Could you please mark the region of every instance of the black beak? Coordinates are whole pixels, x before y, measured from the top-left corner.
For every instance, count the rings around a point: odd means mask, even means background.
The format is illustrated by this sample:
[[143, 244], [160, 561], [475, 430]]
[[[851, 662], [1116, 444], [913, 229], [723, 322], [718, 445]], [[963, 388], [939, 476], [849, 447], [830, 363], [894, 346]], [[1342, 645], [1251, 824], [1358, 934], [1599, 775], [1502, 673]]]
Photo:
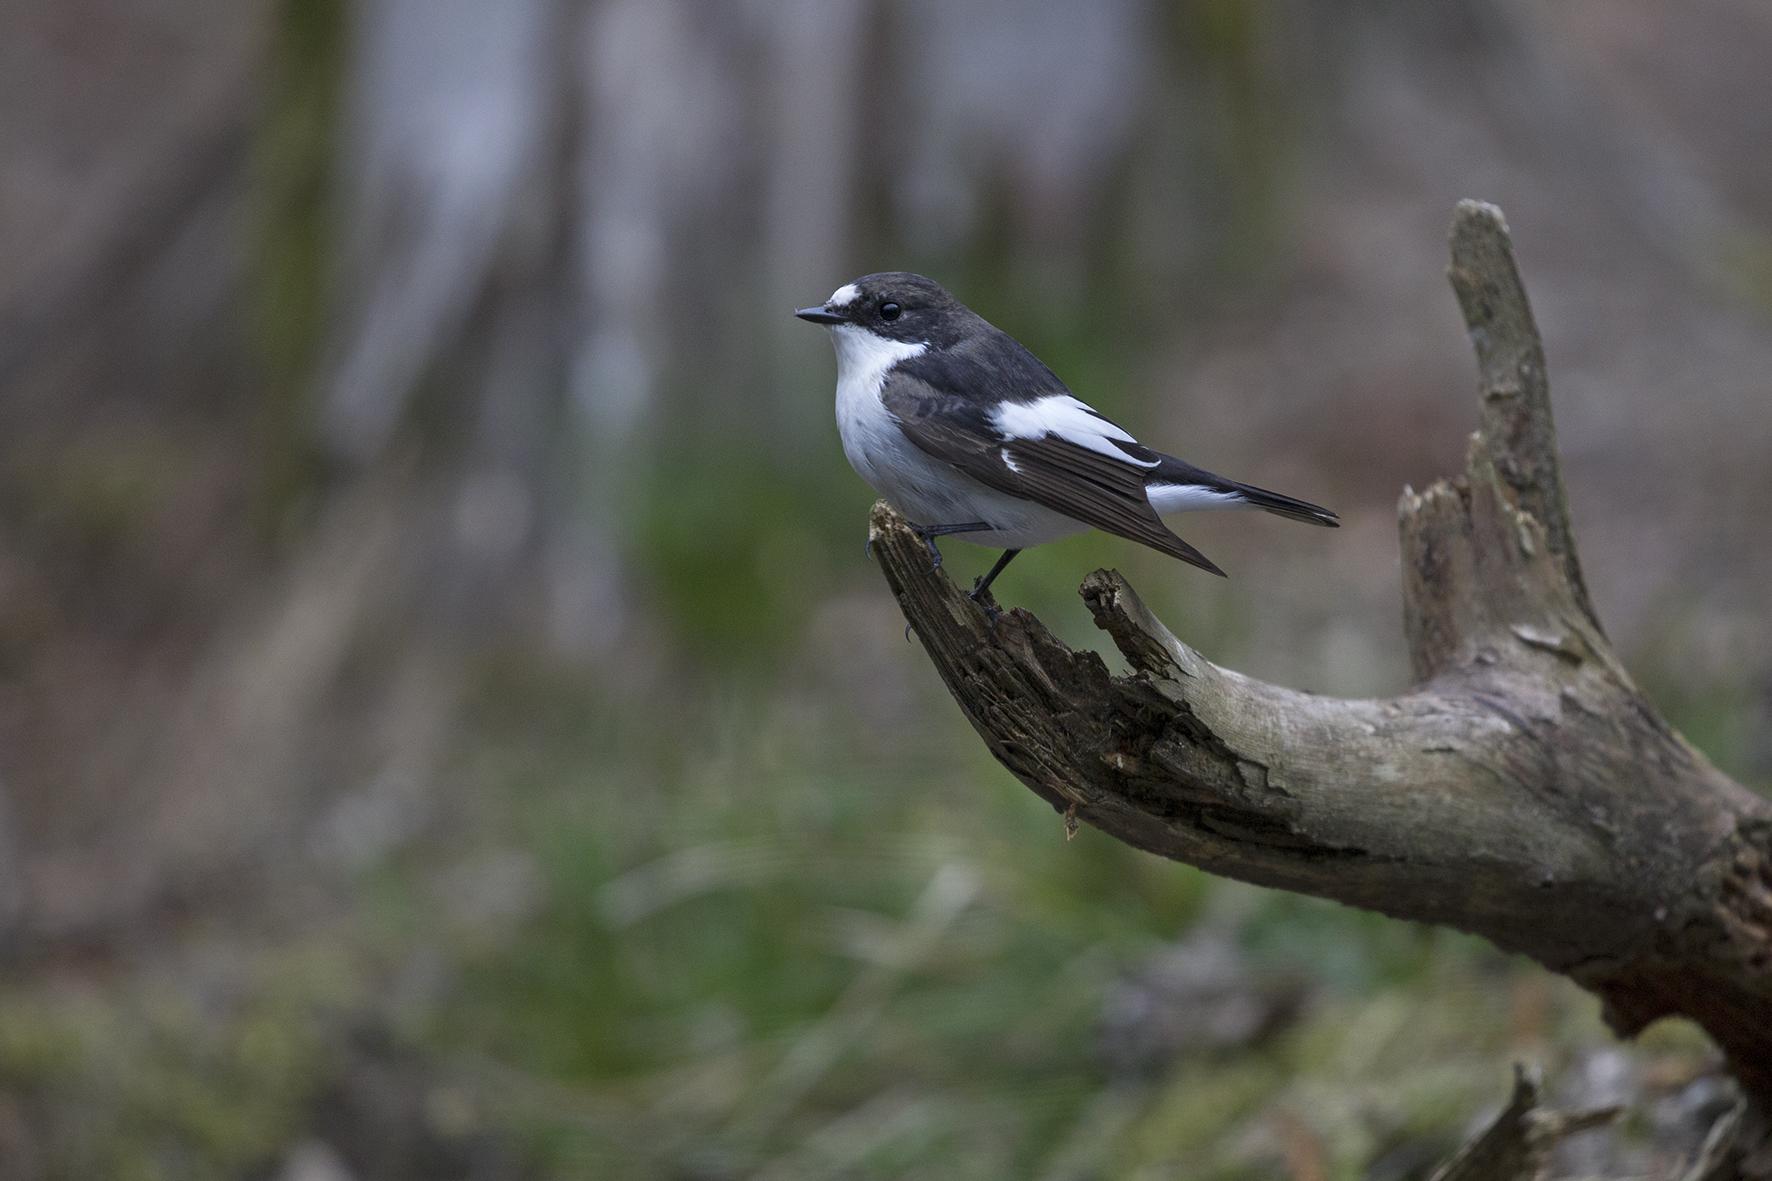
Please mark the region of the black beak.
[[796, 317], [810, 322], [822, 324], [837, 324], [846, 322], [846, 317], [838, 313], [832, 312], [821, 306], [816, 306], [798, 309], [793, 313]]

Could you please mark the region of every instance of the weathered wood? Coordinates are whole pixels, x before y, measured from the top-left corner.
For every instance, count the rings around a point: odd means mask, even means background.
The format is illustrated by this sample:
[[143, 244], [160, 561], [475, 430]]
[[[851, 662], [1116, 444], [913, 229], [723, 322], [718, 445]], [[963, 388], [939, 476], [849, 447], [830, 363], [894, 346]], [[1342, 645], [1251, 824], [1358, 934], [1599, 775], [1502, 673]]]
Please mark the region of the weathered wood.
[[1561, 564], [1571, 592], [1595, 627], [1599, 624], [1588, 597], [1577, 554], [1560, 469], [1544, 350], [1501, 212], [1493, 205], [1468, 200], [1458, 203], [1451, 234], [1448, 277], [1459, 302], [1478, 363], [1482, 432], [1489, 457], [1517, 504], [1545, 528], [1550, 549]]
[[1772, 804], [1724, 776], [1664, 721], [1632, 681], [1599, 627], [1583, 584], [1562, 490], [1542, 349], [1499, 210], [1465, 201], [1454, 219], [1451, 272], [1481, 368], [1482, 421], [1461, 475], [1403, 495], [1400, 512], [1406, 630], [1418, 683], [1391, 699], [1337, 700], [1270, 685], [1212, 664], [1158, 622], [1117, 572], [1096, 572], [1083, 583], [1083, 599], [1131, 666], [1116, 677], [1096, 654], [1068, 649], [1026, 610], [1011, 610], [994, 623], [929, 563], [922, 544], [884, 502], [873, 511], [874, 551], [890, 586], [956, 701], [998, 759], [1052, 806], [1134, 846], [1231, 877], [1474, 932], [1570, 977], [1603, 998], [1608, 1021], [1623, 1036], [1666, 1014], [1690, 1016], [1721, 1045], [1745, 1091], [1772, 1108]]

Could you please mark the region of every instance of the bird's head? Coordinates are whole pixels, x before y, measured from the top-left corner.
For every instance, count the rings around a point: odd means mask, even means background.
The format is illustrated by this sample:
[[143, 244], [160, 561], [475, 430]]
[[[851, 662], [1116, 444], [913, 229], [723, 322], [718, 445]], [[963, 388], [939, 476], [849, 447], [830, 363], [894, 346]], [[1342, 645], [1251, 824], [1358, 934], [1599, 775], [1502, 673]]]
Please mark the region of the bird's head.
[[882, 272], [866, 275], [838, 288], [823, 304], [799, 309], [794, 314], [803, 320], [828, 326], [840, 338], [852, 332], [909, 345], [923, 344], [935, 350], [953, 345], [984, 322], [932, 279], [909, 272]]

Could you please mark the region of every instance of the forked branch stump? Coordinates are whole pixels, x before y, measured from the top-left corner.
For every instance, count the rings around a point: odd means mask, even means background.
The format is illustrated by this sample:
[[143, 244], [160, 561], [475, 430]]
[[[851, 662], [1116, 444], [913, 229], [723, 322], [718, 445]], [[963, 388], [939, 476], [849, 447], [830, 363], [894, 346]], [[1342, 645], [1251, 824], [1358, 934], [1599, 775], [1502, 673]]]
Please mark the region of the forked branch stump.
[[1132, 668], [1116, 677], [1095, 654], [1069, 649], [1026, 610], [1010, 610], [995, 624], [938, 570], [903, 520], [883, 502], [872, 513], [873, 551], [908, 620], [955, 699], [1000, 762], [1056, 809], [1133, 846], [1234, 878], [1475, 933], [1569, 977], [1601, 998], [1612, 1029], [1627, 1037], [1663, 1015], [1689, 1016], [1720, 1045], [1751, 1106], [1741, 1124], [1763, 1127], [1772, 1105], [1772, 804], [1719, 772], [1657, 713], [1614, 654], [1587, 596], [1564, 498], [1543, 351], [1500, 210], [1466, 200], [1452, 222], [1450, 277], [1479, 360], [1480, 421], [1462, 474], [1401, 497], [1404, 621], [1417, 683], [1396, 698], [1337, 700], [1268, 684], [1212, 664], [1154, 619], [1118, 572], [1097, 571], [1082, 584], [1083, 599]]

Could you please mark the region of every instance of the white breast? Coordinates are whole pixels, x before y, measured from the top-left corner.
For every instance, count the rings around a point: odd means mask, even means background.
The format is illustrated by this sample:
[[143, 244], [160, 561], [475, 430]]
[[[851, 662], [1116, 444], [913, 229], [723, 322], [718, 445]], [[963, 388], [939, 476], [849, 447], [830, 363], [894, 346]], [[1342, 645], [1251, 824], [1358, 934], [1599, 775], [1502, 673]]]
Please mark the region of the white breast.
[[1082, 530], [1083, 525], [1029, 501], [992, 490], [911, 444], [880, 400], [887, 372], [898, 362], [924, 353], [926, 344], [891, 341], [849, 324], [831, 327], [838, 364], [836, 415], [846, 457], [859, 475], [911, 520], [920, 524], [951, 524], [983, 520], [997, 526], [991, 533], [958, 535], [965, 540], [1006, 547], [1029, 546]]
[[846, 457], [859, 475], [878, 491], [890, 496], [894, 473], [914, 460], [912, 453], [919, 455], [887, 412], [880, 397], [886, 376], [893, 365], [926, 352], [927, 344], [894, 341], [851, 325], [836, 325], [831, 330], [838, 366], [836, 416]]

